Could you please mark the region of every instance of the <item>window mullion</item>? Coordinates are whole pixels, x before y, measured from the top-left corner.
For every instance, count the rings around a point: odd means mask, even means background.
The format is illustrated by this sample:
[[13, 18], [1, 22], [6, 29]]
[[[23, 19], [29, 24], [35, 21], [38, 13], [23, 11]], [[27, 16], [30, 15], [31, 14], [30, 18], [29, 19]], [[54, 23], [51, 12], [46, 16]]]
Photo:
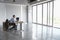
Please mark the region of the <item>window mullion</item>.
[[50, 24], [50, 1], [49, 3], [49, 26]]
[[48, 2], [47, 4], [47, 26], [48, 24]]
[[54, 21], [53, 23], [54, 17], [54, 0], [52, 3], [52, 27], [53, 25]]
[[41, 36], [41, 40], [43, 39], [43, 3], [42, 5], [42, 25]]

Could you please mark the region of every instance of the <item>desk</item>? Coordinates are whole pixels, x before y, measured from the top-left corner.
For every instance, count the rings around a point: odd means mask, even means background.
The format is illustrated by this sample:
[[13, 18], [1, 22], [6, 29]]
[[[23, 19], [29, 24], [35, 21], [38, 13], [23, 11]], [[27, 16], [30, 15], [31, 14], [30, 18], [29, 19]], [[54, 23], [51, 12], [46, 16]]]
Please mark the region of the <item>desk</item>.
[[22, 25], [23, 21], [19, 21], [18, 23], [20, 23], [20, 30], [22, 30]]
[[[8, 28], [6, 27], [8, 27], [15, 24], [16, 23], [13, 24], [9, 23], [9, 25], [5, 25], [8, 23], [3, 22], [3, 30], [6, 31], [7, 31]], [[20, 24], [20, 30], [22, 30], [22, 25], [23, 21], [18, 21], [20, 22], [16, 22]]]

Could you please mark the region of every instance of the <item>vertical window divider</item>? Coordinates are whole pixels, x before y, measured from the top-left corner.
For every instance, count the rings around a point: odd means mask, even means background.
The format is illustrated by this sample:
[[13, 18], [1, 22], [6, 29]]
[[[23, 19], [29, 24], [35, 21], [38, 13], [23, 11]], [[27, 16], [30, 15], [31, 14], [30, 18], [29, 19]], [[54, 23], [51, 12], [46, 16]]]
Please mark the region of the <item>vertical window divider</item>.
[[37, 4], [36, 6], [36, 24], [37, 22]]
[[[49, 1], [47, 4], [47, 24], [48, 26], [48, 5]], [[48, 28], [47, 26], [46, 34], [46, 40], [47, 40], [48, 36]]]
[[53, 38], [53, 26], [54, 20], [53, 22], [54, 18], [54, 1], [52, 1], [52, 37], [50, 38]]
[[47, 26], [48, 24], [48, 2], [47, 4]]
[[43, 3], [42, 5], [42, 27], [43, 25]]
[[53, 22], [54, 18], [54, 0], [52, 3], [52, 27], [54, 22], [54, 20]]
[[33, 5], [32, 7], [32, 24], [33, 22]]
[[[37, 4], [36, 6], [36, 24], [37, 22]], [[36, 38], [37, 36], [37, 24], [36, 26]]]
[[[33, 24], [33, 6], [31, 6], [32, 8], [32, 26]], [[33, 31], [33, 26], [32, 28], [32, 33]]]
[[41, 40], [43, 40], [43, 3], [42, 5], [42, 25], [41, 36]]
[[49, 26], [50, 24], [50, 1], [49, 3]]

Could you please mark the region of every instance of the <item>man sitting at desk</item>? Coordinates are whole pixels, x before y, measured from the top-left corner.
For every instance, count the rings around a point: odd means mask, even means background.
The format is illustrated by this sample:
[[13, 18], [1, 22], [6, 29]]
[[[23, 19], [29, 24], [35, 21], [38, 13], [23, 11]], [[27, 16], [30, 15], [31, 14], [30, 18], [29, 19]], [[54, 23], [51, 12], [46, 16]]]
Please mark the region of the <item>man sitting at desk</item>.
[[9, 24], [10, 25], [14, 26], [11, 28], [10, 27], [10, 31], [12, 29], [17, 30], [17, 27], [15, 23], [15, 15], [12, 15], [14, 16], [10, 19]]
[[18, 16], [16, 19], [15, 25], [16, 23], [17, 29], [18, 31], [20, 29], [19, 18]]
[[19, 17], [17, 17], [16, 20], [15, 24], [18, 25], [19, 21]]

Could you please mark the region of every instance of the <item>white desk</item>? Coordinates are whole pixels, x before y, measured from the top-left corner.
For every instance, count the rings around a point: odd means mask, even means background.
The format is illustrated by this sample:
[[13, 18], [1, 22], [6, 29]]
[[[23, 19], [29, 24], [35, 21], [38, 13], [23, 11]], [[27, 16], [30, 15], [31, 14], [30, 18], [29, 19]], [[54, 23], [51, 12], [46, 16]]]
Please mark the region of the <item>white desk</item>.
[[22, 30], [22, 25], [23, 21], [19, 21], [20, 25], [20, 30]]

